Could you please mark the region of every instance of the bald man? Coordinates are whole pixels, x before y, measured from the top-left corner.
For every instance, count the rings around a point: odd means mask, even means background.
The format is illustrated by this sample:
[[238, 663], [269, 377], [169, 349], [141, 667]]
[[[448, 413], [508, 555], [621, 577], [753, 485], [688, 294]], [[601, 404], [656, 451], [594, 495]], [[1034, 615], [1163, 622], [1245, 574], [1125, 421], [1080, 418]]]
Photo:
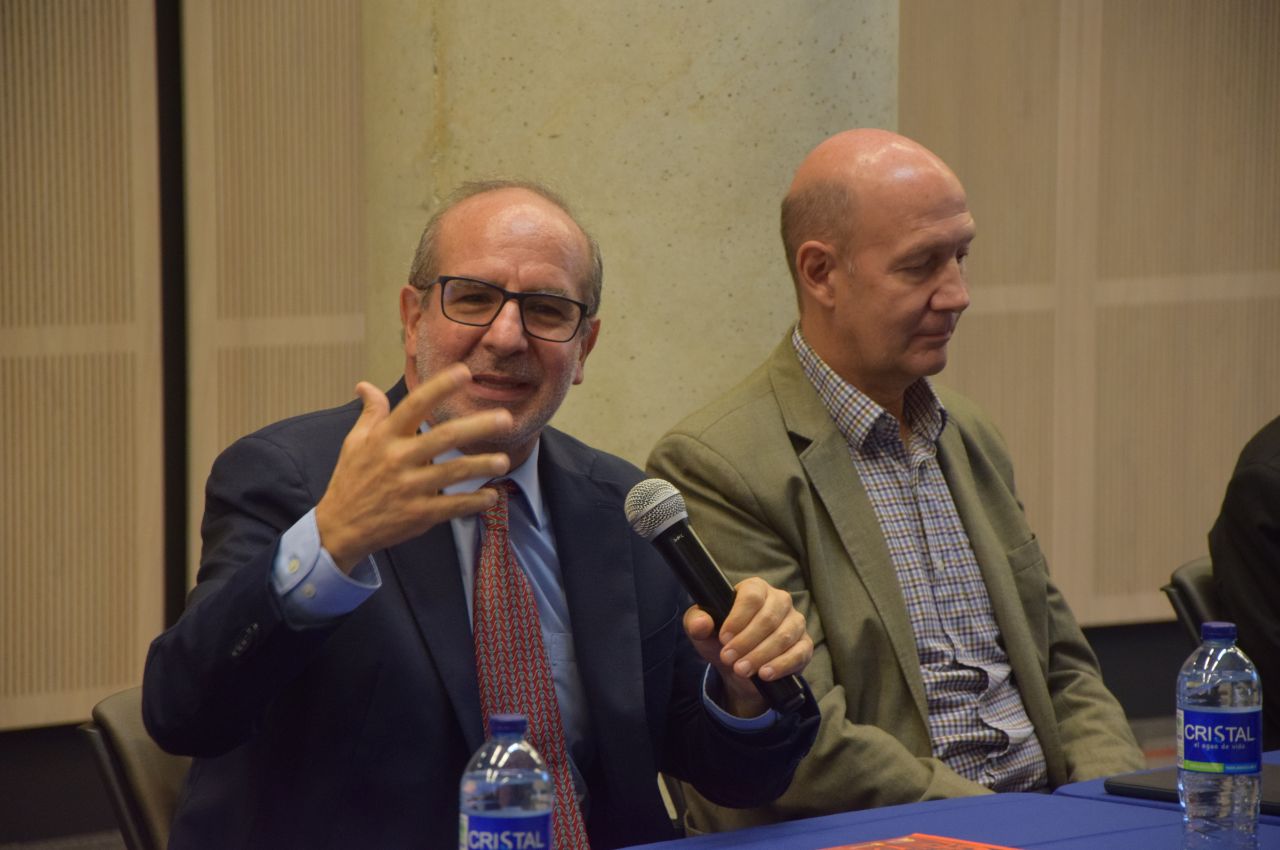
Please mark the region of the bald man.
[[803, 161], [782, 204], [782, 235], [799, 305], [799, 320], [767, 360], [738, 387], [677, 426], [659, 441], [649, 460], [650, 473], [671, 480], [687, 500], [692, 524], [732, 579], [751, 573], [792, 594], [817, 647], [807, 673], [823, 712], [819, 738], [786, 795], [768, 807], [734, 813], [690, 793], [690, 824], [697, 829], [725, 829], [789, 818], [993, 791], [1028, 791], [1140, 768], [1144, 763], [1119, 705], [1103, 684], [1095, 658], [1055, 585], [1014, 491], [1011, 462], [997, 430], [972, 403], [929, 382], [946, 364], [948, 343], [969, 300], [965, 265], [976, 230], [960, 181], [938, 157], [908, 138], [880, 130], [854, 130], [827, 139]]
[[369, 383], [358, 384], [359, 401], [279, 422], [237, 441], [216, 460], [208, 481], [199, 580], [178, 623], [154, 641], [145, 668], [143, 711], [148, 730], [166, 750], [196, 756], [173, 823], [170, 846], [185, 848], [457, 848], [459, 780], [493, 713], [516, 711], [529, 717], [529, 739], [547, 760], [555, 785], [555, 847], [601, 850], [674, 836], [657, 788], [657, 771], [675, 774], [726, 805], [758, 805], [780, 794], [817, 730], [816, 707], [779, 717], [765, 706], [749, 677], [778, 678], [802, 670], [813, 648], [788, 594], [755, 578], [743, 583], [718, 635], [708, 615], [692, 607], [656, 551], [631, 530], [621, 505], [641, 471], [546, 425], [583, 371], [599, 334], [602, 267], [598, 248], [555, 195], [534, 184], [503, 181], [467, 185], [428, 223], [399, 303], [404, 335], [405, 378], [386, 394]]

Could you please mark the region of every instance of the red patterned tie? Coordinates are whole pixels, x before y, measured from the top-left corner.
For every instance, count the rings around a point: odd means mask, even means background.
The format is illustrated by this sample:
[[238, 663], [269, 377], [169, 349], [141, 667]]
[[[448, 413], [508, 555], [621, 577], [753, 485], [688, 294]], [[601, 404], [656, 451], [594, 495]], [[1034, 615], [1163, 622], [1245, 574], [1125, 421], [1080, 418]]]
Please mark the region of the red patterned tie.
[[585, 828], [576, 798], [550, 665], [543, 641], [538, 611], [528, 579], [518, 563], [508, 540], [508, 496], [516, 486], [504, 479], [490, 485], [498, 492], [498, 504], [481, 514], [484, 533], [474, 584], [473, 629], [481, 704], [487, 734], [488, 718], [494, 713], [519, 712], [528, 717], [528, 739], [546, 761], [554, 781], [555, 801], [553, 824], [555, 850], [590, 850]]

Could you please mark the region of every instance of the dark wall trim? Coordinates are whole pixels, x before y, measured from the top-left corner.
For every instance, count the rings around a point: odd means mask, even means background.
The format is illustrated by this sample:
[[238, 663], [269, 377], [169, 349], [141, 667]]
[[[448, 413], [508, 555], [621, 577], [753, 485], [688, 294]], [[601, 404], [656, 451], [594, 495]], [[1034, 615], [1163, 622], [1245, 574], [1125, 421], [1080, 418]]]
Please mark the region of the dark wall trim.
[[187, 321], [187, 299], [185, 199], [185, 170], [183, 136], [181, 5], [177, 0], [155, 0], [159, 171], [160, 201], [161, 286], [164, 498], [164, 593], [166, 626], [175, 622], [184, 607], [187, 569], [188, 460]]

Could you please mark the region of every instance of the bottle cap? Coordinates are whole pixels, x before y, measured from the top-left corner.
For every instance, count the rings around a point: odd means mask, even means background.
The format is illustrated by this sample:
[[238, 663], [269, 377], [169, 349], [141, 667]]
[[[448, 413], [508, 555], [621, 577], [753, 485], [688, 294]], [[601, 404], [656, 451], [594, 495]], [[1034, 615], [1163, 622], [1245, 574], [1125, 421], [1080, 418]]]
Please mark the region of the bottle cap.
[[1202, 640], [1235, 640], [1237, 636], [1237, 628], [1235, 624], [1231, 622], [1219, 621], [1207, 621], [1201, 624], [1201, 636]]
[[523, 736], [527, 729], [527, 720], [523, 714], [516, 713], [492, 714], [489, 719], [490, 734], [494, 736], [501, 735], [516, 735]]

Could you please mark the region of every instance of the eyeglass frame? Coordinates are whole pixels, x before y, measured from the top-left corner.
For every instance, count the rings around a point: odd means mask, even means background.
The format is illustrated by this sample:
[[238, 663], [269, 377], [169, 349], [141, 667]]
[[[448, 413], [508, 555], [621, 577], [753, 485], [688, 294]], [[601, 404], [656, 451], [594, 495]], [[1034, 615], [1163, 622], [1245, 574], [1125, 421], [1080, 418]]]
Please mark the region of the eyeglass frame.
[[[544, 341], [562, 344], [570, 342], [577, 336], [585, 320], [590, 317], [590, 308], [588, 304], [556, 293], [533, 291], [522, 292], [509, 290], [492, 282], [464, 276], [448, 275], [441, 275], [421, 290], [424, 296], [431, 287], [439, 284], [441, 295], [440, 300], [441, 314], [450, 321], [469, 327], [489, 327], [498, 317], [508, 302], [513, 300], [517, 302], [522, 329], [530, 337]], [[445, 306], [445, 290], [448, 283], [455, 280], [475, 284], [480, 284], [496, 290], [502, 294], [502, 300], [494, 314], [487, 322], [477, 323], [460, 320], [449, 315]], [[567, 302], [578, 307], [580, 311], [578, 320], [571, 333], [564, 339], [554, 339], [543, 336], [530, 330], [525, 319], [524, 306], [525, 300], [533, 297], [552, 298]]]

